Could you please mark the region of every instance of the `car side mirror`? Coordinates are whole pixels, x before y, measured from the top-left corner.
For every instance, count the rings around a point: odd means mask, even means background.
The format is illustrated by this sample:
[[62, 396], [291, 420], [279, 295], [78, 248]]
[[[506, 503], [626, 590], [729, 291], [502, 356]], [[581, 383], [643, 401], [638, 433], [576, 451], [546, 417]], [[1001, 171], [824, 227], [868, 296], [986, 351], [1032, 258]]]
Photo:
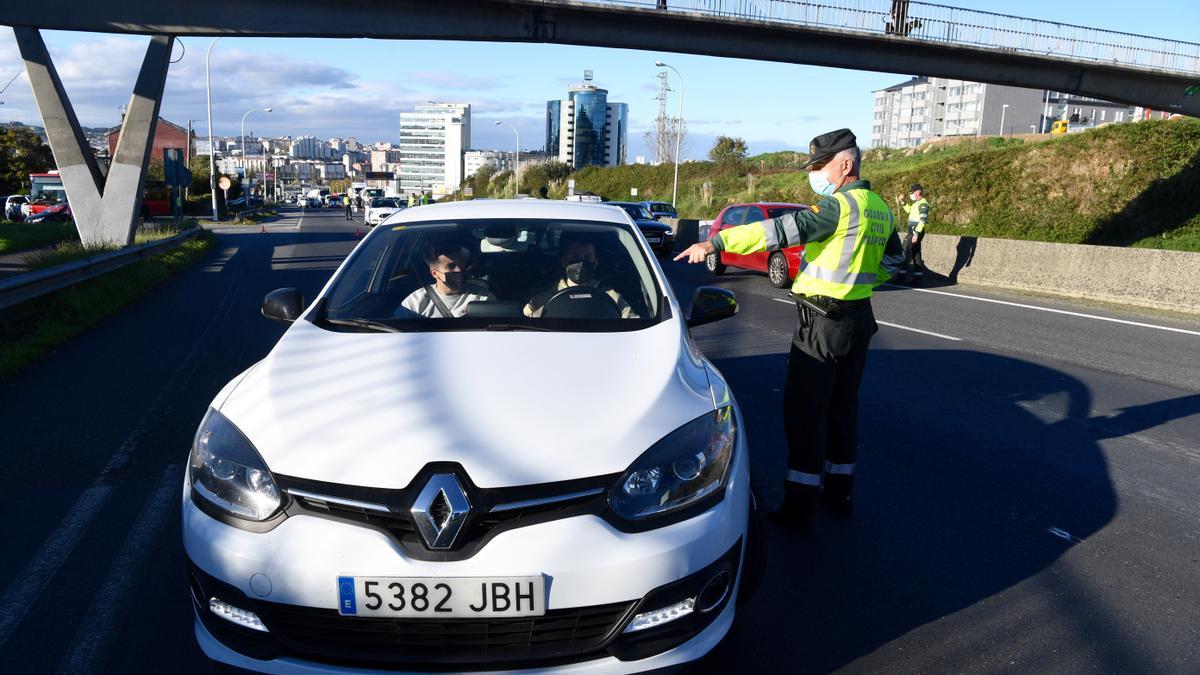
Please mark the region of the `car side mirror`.
[[696, 289], [687, 321], [687, 326], [691, 328], [732, 317], [738, 313], [738, 302], [734, 293], [727, 289], [709, 286], [704, 286]]
[[267, 318], [285, 323], [293, 323], [302, 313], [305, 306], [303, 294], [295, 288], [281, 288], [273, 291], [265, 296], [261, 306], [262, 315]]

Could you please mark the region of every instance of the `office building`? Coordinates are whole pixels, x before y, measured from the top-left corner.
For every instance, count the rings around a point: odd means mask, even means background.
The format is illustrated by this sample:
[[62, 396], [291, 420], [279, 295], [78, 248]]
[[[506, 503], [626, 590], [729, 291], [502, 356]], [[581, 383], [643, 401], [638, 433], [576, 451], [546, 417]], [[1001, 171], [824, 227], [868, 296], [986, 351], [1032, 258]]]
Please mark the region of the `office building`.
[[1109, 122], [1125, 122], [1134, 119], [1134, 107], [1054, 92], [943, 78], [917, 77], [874, 93], [874, 115], [871, 137], [871, 146], [914, 147], [933, 139], [967, 136], [991, 136], [1048, 132], [1054, 119], [1073, 119], [1072, 127], [1079, 129]]
[[546, 111], [546, 152], [550, 157], [569, 164], [574, 168], [589, 166], [616, 166], [626, 163], [628, 123], [628, 104], [608, 101], [608, 91], [592, 84], [592, 71], [585, 71], [584, 81], [569, 88], [567, 99], [548, 101]]
[[401, 193], [408, 194], [430, 191], [438, 195], [448, 194], [458, 189], [464, 178], [464, 154], [470, 143], [470, 105], [459, 103], [431, 103], [416, 106], [414, 111], [401, 113], [398, 176]]

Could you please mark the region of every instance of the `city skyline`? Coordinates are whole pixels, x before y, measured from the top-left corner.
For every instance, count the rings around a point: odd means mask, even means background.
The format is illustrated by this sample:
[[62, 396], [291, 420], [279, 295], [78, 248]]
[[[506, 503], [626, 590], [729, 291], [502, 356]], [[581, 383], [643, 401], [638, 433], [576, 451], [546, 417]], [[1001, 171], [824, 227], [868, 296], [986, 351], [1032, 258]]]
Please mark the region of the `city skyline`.
[[[689, 137], [683, 158], [703, 158], [717, 134], [745, 138], [752, 153], [786, 149], [805, 149], [810, 138], [832, 128], [851, 127], [866, 146], [870, 139], [874, 92], [903, 80], [912, 73], [881, 73], [657, 52], [541, 44], [434, 41], [345, 40], [307, 38], [223, 38], [212, 51], [214, 136], [237, 136], [244, 111], [271, 106], [275, 112], [250, 114], [245, 129], [264, 137], [314, 135], [322, 138], [355, 136], [362, 142], [399, 141], [399, 113], [431, 100], [470, 101], [477, 123], [469, 145], [482, 149], [510, 149], [512, 131], [492, 124], [499, 120], [517, 126], [527, 150], [539, 147], [544, 136], [545, 102], [578, 80], [580, 71], [591, 68], [616, 100], [629, 103], [630, 122], [628, 160], [649, 155], [641, 135], [655, 124], [658, 58], [678, 68], [686, 80], [686, 119]], [[146, 37], [46, 31], [42, 32], [83, 126], [109, 127], [119, 123], [147, 43]], [[1200, 5], [1181, 0], [1149, 6], [1134, 14], [1109, 6], [1090, 7], [1086, 21], [1069, 8], [1016, 0], [1004, 8], [1009, 13], [1183, 40], [1191, 38], [1189, 27], [1200, 22]], [[206, 136], [204, 74], [205, 38], [183, 38], [176, 50], [160, 115], [184, 126], [192, 118], [199, 135]], [[3, 96], [0, 119], [42, 126], [26, 77], [18, 77]], [[24, 69], [10, 28], [0, 29], [0, 75], [6, 80]], [[957, 5], [989, 10], [989, 4], [974, 0]], [[672, 90], [679, 89], [675, 73], [670, 73]], [[674, 110], [678, 102], [673, 92], [669, 108]]]

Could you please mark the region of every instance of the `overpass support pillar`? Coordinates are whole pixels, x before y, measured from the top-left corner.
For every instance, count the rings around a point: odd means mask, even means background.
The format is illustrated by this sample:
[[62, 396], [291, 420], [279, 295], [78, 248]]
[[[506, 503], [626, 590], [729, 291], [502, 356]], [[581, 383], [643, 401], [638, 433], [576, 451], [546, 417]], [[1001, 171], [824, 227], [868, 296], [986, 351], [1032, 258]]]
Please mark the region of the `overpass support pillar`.
[[81, 240], [86, 246], [109, 245], [125, 246], [132, 243], [140, 217], [144, 185], [174, 40], [173, 36], [155, 35], [151, 39], [122, 124], [121, 135], [105, 177], [86, 139], [38, 29], [14, 26], [14, 32], [55, 159]]

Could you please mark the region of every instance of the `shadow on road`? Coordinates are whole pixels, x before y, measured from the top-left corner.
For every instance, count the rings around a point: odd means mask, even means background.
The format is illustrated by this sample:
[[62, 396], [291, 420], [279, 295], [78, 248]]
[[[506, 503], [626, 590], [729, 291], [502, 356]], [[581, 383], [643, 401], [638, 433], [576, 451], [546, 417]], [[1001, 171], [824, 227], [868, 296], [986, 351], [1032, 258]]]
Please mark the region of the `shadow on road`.
[[[735, 631], [698, 670], [705, 672], [739, 669], [761, 672], [827, 672], [854, 664], [849, 670], [931, 672], [957, 668], [944, 651], [927, 639], [919, 642], [929, 650], [879, 649], [899, 637], [982, 602], [1043, 572], [1072, 546], [1103, 528], [1117, 512], [1117, 499], [1097, 439], [1147, 427], [1196, 412], [1200, 400], [1175, 400], [1123, 412], [1116, 419], [1089, 421], [1091, 395], [1083, 383], [1060, 371], [1011, 357], [968, 350], [872, 350], [863, 389], [857, 512], [842, 520], [826, 514], [812, 535], [773, 529], [766, 587], [743, 612]], [[765, 502], [774, 503], [781, 497], [785, 450], [779, 418], [785, 353], [717, 360], [741, 400], [751, 392], [755, 405], [742, 405], [752, 446], [754, 481], [766, 490]], [[954, 652], [993, 653], [999, 639], [1028, 640], [1029, 620], [1064, 618], [1088, 626], [1087, 642], [1104, 669], [1135, 669], [1150, 662], [1118, 627], [1094, 618], [1104, 614], [1084, 596], [1043, 608], [1026, 618], [1006, 616], [970, 635], [955, 634]], [[1022, 649], [1023, 659], [1040, 658], [1053, 671], [1054, 654], [1031, 653], [1028, 643]], [[909, 395], [906, 384], [919, 378], [921, 398]]]

